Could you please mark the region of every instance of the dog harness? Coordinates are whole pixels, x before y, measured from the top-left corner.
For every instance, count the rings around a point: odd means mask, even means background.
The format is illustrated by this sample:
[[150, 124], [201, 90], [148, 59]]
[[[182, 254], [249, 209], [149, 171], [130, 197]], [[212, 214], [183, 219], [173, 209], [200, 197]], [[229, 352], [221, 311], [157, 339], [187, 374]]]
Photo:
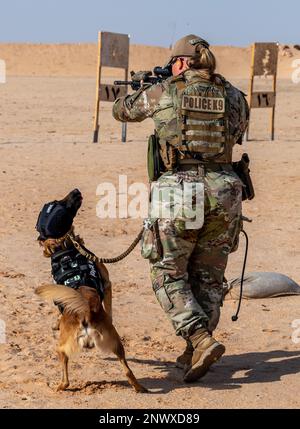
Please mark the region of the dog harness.
[[73, 246], [71, 248], [58, 251], [51, 256], [52, 275], [56, 283], [70, 287], [77, 290], [81, 286], [87, 286], [96, 289], [102, 301], [104, 297], [104, 282], [95, 263], [89, 260], [78, 252]]

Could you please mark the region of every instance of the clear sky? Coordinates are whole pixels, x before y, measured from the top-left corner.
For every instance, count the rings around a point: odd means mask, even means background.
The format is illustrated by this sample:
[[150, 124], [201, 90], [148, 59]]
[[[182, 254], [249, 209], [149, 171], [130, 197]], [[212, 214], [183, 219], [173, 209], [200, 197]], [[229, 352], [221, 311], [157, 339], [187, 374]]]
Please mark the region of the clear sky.
[[175, 40], [184, 35], [194, 33], [205, 38], [213, 44], [222, 44], [244, 46], [248, 45], [255, 41], [278, 41], [282, 43], [289, 43], [300, 44], [300, 0], [216, 0], [212, 1], [192, 0], [152, 0], [148, 2], [144, 0], [0, 0], [0, 42], [62, 43], [67, 42], [96, 42], [98, 30], [131, 34], [131, 43], [168, 46]]

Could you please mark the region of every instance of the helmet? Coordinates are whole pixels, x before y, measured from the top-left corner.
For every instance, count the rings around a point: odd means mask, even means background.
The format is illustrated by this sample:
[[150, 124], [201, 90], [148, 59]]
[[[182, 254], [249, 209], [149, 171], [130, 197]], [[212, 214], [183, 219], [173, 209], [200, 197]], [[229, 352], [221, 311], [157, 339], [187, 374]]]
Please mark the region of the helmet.
[[170, 65], [171, 62], [174, 58], [179, 57], [191, 57], [195, 55], [199, 46], [209, 48], [209, 43], [203, 39], [195, 35], [188, 35], [184, 37], [180, 39], [179, 39], [173, 47], [171, 54], [171, 56], [167, 65]]

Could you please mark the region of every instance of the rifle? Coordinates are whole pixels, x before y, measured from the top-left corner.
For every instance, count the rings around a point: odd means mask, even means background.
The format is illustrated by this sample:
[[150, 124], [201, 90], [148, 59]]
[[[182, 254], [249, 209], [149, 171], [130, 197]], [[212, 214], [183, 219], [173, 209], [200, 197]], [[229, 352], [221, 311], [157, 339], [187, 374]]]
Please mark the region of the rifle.
[[158, 66], [152, 71], [141, 71], [136, 73], [133, 71], [130, 72], [132, 80], [130, 81], [115, 81], [113, 85], [120, 86], [130, 85], [133, 90], [136, 91], [141, 88], [145, 84], [149, 84], [151, 85], [159, 83], [167, 79], [172, 76], [171, 65], [164, 68]]

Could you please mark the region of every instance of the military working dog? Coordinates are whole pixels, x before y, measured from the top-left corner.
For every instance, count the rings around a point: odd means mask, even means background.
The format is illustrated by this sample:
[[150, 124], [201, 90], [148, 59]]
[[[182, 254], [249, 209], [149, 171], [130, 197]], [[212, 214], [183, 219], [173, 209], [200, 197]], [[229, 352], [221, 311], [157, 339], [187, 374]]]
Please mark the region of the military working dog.
[[64, 199], [45, 204], [39, 215], [36, 228], [39, 233], [38, 240], [43, 249], [44, 256], [51, 258], [52, 276], [56, 284], [39, 286], [35, 291], [39, 296], [47, 300], [53, 300], [62, 314], [60, 318], [58, 327], [60, 334], [58, 348], [58, 354], [62, 367], [62, 378], [57, 390], [66, 390], [69, 386], [68, 363], [71, 356], [82, 349], [88, 349], [96, 347], [115, 354], [124, 368], [127, 379], [136, 392], [148, 392], [145, 388], [138, 382], [128, 365], [125, 355], [124, 347], [118, 334], [112, 323], [112, 298], [111, 285], [107, 269], [103, 264], [90, 261], [76, 250], [73, 243], [75, 239], [83, 247], [84, 243], [80, 237], [75, 235], [73, 221], [82, 203], [82, 196], [79, 190], [75, 189], [67, 195]]

